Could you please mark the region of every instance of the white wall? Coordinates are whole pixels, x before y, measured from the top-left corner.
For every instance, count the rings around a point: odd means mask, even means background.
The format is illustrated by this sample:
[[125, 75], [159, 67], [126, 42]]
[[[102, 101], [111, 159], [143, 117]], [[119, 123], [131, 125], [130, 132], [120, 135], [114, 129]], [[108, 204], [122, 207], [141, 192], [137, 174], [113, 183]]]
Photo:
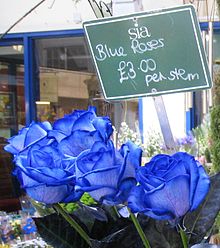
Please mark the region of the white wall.
[[[175, 93], [177, 94], [162, 95], [167, 114], [171, 130], [174, 137], [175, 138], [177, 138], [184, 137], [185, 133], [185, 104], [184, 93]], [[155, 107], [154, 102], [152, 97], [146, 97], [142, 99], [143, 107], [143, 135], [146, 139], [148, 135], [153, 133], [154, 132], [162, 133], [161, 132], [160, 125]]]
[[[96, 18], [87, 0], [81, 0], [79, 3], [75, 4], [73, 0], [47, 0], [24, 19], [10, 31], [10, 33], [25, 32], [43, 31], [54, 30], [63, 30], [68, 29], [81, 28], [82, 26], [81, 20], [94, 19]], [[40, 2], [40, 0], [0, 0], [0, 33], [3, 33], [20, 18], [32, 8]]]
[[184, 4], [193, 4], [195, 7], [198, 17], [199, 20], [205, 22], [209, 21], [210, 20], [215, 21], [219, 21], [219, 17], [217, 5], [216, 0], [206, 0], [208, 1], [202, 0], [156, 0], [152, 1], [144, 0], [142, 2], [145, 11], [150, 10], [156, 9], [165, 8], [171, 7]]
[[171, 7], [183, 4], [183, 1], [181, 0], [168, 0], [152, 1], [147, 1], [143, 0], [142, 2], [143, 2], [144, 9], [147, 11], [148, 10], [164, 8]]
[[[95, 16], [89, 4], [88, 0], [81, 0], [75, 3], [75, 0], [47, 0], [11, 30], [10, 33], [21, 32], [46, 31], [49, 30], [61, 30], [78, 28], [82, 28], [82, 21], [90, 19], [95, 19]], [[3, 33], [20, 18], [42, 0], [0, 0], [0, 33]], [[211, 18], [213, 20], [219, 20], [215, 0], [208, 0], [208, 10], [206, 7], [206, 1], [194, 0], [193, 2], [200, 17], [200, 20], [206, 21]], [[142, 0], [143, 10], [146, 11], [154, 9], [163, 8], [179, 5], [190, 2], [189, 0]], [[126, 3], [132, 2], [134, 0], [120, 0], [124, 10]], [[111, 0], [104, 0], [108, 4]], [[114, 2], [119, 0], [112, 0]]]

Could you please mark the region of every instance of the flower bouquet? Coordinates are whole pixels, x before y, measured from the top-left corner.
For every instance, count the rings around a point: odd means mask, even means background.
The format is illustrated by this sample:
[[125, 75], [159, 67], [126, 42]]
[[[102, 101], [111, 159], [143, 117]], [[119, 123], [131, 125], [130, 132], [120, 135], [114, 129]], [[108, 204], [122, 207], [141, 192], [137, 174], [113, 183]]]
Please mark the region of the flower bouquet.
[[[29, 126], [19, 131], [18, 135], [12, 137], [8, 140], [9, 144], [5, 146], [5, 150], [13, 154], [15, 166], [13, 173], [18, 179], [22, 187], [36, 205], [43, 204], [44, 208], [52, 210], [49, 215], [34, 220], [43, 239], [54, 247], [96, 247], [105, 248], [114, 247], [147, 248], [190, 247], [197, 243], [205, 242], [204, 237], [209, 234], [220, 208], [220, 174], [209, 178], [201, 164], [190, 154], [183, 152], [178, 152], [172, 155], [162, 154], [155, 155], [146, 165], [141, 165], [142, 149], [129, 140], [117, 150], [112, 140], [113, 128], [109, 117], [98, 117], [94, 108], [90, 106], [88, 110], [78, 110], [56, 121], [52, 124], [46, 121], [41, 123], [32, 122]], [[86, 203], [81, 200], [87, 198]], [[68, 209], [71, 204], [72, 210]]]

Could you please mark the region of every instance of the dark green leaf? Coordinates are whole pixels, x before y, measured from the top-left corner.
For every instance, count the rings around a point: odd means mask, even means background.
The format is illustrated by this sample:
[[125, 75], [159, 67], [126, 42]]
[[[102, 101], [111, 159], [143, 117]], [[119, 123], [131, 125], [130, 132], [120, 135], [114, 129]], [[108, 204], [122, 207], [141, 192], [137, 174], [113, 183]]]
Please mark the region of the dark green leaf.
[[45, 242], [55, 248], [88, 248], [88, 246], [78, 233], [76, 233], [74, 229], [70, 226], [68, 222], [60, 216], [56, 214], [51, 214], [53, 215], [49, 215], [42, 218], [33, 218], [37, 227], [38, 231], [38, 232]]
[[80, 207], [81, 206], [83, 212], [86, 212], [93, 217], [93, 218], [98, 220], [107, 222], [108, 220], [107, 216], [105, 212], [102, 208], [96, 206], [92, 206], [82, 205], [81, 203]]
[[211, 186], [209, 192], [206, 197], [202, 204], [200, 205], [198, 209], [191, 213], [188, 213], [185, 218], [185, 225], [188, 231], [192, 233], [189, 237], [189, 243], [192, 245], [201, 242], [205, 235], [209, 232], [213, 225], [216, 217], [218, 213], [220, 210], [220, 173], [216, 174], [216, 175], [211, 177]]
[[180, 235], [177, 231], [177, 229], [169, 224], [169, 222], [156, 220], [153, 219], [143, 215], [139, 216], [139, 221], [144, 231], [146, 236], [149, 241], [152, 248], [183, 248], [182, 243]]

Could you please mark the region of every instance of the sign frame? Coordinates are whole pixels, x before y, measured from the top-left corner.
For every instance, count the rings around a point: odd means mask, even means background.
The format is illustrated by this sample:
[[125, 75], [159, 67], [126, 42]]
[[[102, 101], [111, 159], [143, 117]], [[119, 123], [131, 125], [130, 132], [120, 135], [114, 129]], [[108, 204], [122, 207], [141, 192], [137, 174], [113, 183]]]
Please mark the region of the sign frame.
[[[190, 4], [171, 8], [157, 10], [146, 12], [141, 12], [133, 14], [126, 15], [95, 20], [89, 21], [84, 22], [83, 25], [88, 43], [89, 47], [95, 66], [96, 70], [101, 86], [105, 99], [110, 100], [118, 100], [148, 96], [155, 96], [165, 94], [174, 93], [207, 89], [212, 87], [212, 81], [208, 66], [207, 59], [203, 45], [200, 31], [201, 32], [196, 15], [194, 6]], [[180, 13], [184, 11], [189, 12], [190, 17], [193, 30], [193, 34], [196, 42], [196, 46], [199, 50], [197, 52], [200, 58], [201, 66], [203, 70], [205, 81], [202, 85], [193, 85], [189, 87], [177, 88], [172, 89], [168, 90], [161, 90], [156, 89], [149, 92], [133, 93], [129, 94], [113, 95], [109, 95], [106, 89], [105, 84], [105, 80], [101, 74], [102, 73], [100, 69], [99, 62], [96, 58], [94, 50], [93, 37], [92, 39], [90, 28], [94, 27], [97, 29], [102, 26], [110, 23], [125, 22], [129, 20], [134, 20], [132, 21], [139, 20], [141, 18], [155, 17], [167, 14]]]

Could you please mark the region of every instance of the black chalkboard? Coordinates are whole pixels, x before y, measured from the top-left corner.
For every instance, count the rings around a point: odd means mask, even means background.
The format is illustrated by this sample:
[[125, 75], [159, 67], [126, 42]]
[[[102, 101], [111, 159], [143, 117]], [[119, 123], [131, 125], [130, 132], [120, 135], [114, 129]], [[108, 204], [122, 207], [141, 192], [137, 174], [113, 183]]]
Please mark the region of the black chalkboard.
[[168, 93], [187, 91], [210, 88], [212, 84], [205, 53], [203, 46], [199, 27], [195, 11], [193, 5], [184, 5], [178, 7], [148, 12], [137, 13], [130, 15], [100, 19], [86, 22], [83, 24], [90, 49], [105, 98], [111, 100], [152, 95], [158, 95]]

